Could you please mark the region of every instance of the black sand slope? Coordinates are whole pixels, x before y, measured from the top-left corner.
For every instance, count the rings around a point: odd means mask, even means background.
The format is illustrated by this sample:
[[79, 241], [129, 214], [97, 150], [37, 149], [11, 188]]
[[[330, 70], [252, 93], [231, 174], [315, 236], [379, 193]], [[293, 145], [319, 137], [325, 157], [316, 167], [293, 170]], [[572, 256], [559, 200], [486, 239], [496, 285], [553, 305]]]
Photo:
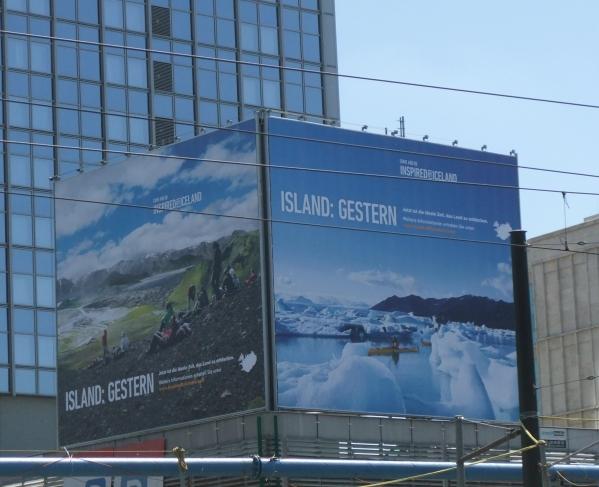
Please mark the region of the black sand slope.
[[[59, 399], [60, 443], [66, 445], [238, 411], [264, 406], [264, 365], [262, 347], [262, 318], [260, 286], [255, 284], [226, 297], [187, 319], [192, 329], [191, 335], [172, 345], [153, 353], [148, 353], [151, 337], [132, 343], [128, 351], [114, 360], [83, 370], [59, 370], [59, 390], [66, 391]], [[132, 378], [144, 376], [141, 382]]]

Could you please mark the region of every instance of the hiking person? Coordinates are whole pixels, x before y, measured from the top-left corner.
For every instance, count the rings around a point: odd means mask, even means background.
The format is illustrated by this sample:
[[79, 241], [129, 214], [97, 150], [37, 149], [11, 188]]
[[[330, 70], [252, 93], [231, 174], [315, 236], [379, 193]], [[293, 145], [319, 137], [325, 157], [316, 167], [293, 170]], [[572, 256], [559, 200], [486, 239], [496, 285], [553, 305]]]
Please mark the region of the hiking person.
[[198, 299], [199, 307], [201, 308], [205, 307], [209, 305], [209, 301], [207, 293], [205, 288], [203, 286], [202, 288]]
[[126, 331], [122, 331], [121, 335], [120, 344], [120, 349], [121, 353], [122, 353], [126, 352], [129, 348], [130, 343], [128, 337], [125, 332]]
[[159, 331], [163, 331], [172, 325], [172, 322], [175, 318], [175, 314], [173, 304], [172, 302], [167, 302], [165, 313], [162, 318], [160, 326]]
[[190, 311], [194, 309], [196, 300], [196, 286], [192, 284], [188, 289], [187, 298], [187, 310]]
[[234, 282], [229, 272], [226, 272], [223, 281], [223, 286], [222, 286], [225, 292], [225, 295], [232, 293], [234, 290]]
[[213, 242], [213, 256], [211, 278], [211, 283], [214, 295], [218, 295], [218, 291], [220, 283], [220, 279], [222, 272], [222, 256], [220, 248], [218, 242]]
[[104, 329], [101, 340], [103, 352], [103, 357], [104, 363], [107, 363], [109, 359], [109, 354], [107, 336], [107, 329]]
[[245, 283], [248, 287], [254, 284], [257, 280], [257, 275], [254, 270], [255, 269], [251, 269], [250, 272], [249, 276], [246, 278]]
[[154, 353], [157, 349], [162, 348], [168, 345], [173, 335], [173, 331], [172, 324], [167, 327], [163, 329], [162, 328], [153, 334], [152, 339], [148, 353]]
[[172, 302], [167, 302], [165, 313], [161, 320], [159, 329], [153, 334], [152, 339], [148, 353], [152, 353], [158, 349], [167, 346], [169, 343], [173, 334], [177, 321], [176, 316]]
[[176, 341], [178, 341], [189, 336], [192, 332], [190, 323], [186, 322], [183, 322], [177, 326], [173, 339]]
[[228, 273], [232, 280], [234, 286], [237, 290], [240, 286], [240, 282], [238, 277], [233, 267], [234, 266], [229, 266]]

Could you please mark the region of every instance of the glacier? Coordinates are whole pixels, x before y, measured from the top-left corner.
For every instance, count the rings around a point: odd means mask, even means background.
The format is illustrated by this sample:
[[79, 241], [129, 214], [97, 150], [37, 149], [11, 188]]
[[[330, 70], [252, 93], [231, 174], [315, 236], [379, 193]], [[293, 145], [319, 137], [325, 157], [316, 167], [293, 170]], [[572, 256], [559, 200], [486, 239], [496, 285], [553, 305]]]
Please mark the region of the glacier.
[[[409, 313], [376, 311], [364, 306], [356, 307], [333, 303], [317, 303], [306, 298], [276, 297], [275, 310], [278, 403], [280, 407], [374, 413], [437, 416], [461, 415], [475, 419], [510, 421], [518, 418], [518, 400], [514, 330], [494, 329], [469, 323], [450, 322], [440, 325], [434, 317], [419, 317]], [[381, 352], [380, 356], [371, 352], [390, 348], [392, 338], [399, 343], [400, 353]]]

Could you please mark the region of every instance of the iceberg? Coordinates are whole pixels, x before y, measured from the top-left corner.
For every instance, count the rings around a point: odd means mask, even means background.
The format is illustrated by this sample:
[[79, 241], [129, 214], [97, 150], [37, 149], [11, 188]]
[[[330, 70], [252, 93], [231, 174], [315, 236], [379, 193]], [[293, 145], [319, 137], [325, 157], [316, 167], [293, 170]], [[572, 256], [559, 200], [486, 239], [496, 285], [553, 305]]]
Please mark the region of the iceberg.
[[279, 402], [281, 406], [307, 408], [318, 408], [369, 412], [396, 413], [405, 413], [405, 403], [400, 386], [395, 375], [382, 363], [367, 356], [369, 346], [364, 344], [347, 343], [340, 358], [334, 358], [327, 363], [308, 366], [287, 362], [278, 364], [279, 376]]
[[[277, 298], [276, 334], [286, 340], [277, 344], [279, 405], [286, 407], [313, 408], [365, 412], [421, 414], [437, 416], [452, 416], [458, 414], [477, 419], [516, 420], [518, 405], [515, 344], [515, 332], [467, 322], [451, 322], [440, 324], [435, 317], [416, 316], [412, 313], [345, 307], [337, 303], [313, 302], [304, 297], [288, 298]], [[390, 347], [393, 339], [397, 340], [400, 347], [409, 349], [396, 353], [368, 354], [369, 350]]]
[[431, 354], [429, 359], [432, 370], [439, 387], [441, 401], [450, 409], [468, 417], [507, 420], [514, 419], [517, 402], [517, 387], [516, 364], [506, 353], [503, 357], [499, 346], [488, 347], [487, 342], [497, 342], [495, 334], [486, 330], [483, 334], [472, 325], [455, 324], [451, 326], [445, 326], [431, 336]]

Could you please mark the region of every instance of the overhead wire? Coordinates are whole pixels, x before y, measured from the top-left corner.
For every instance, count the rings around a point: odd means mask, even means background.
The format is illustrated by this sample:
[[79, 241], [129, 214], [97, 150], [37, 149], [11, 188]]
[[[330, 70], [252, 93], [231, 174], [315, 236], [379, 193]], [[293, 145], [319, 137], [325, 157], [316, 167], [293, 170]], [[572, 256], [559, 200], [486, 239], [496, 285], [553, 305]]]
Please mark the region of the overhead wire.
[[[405, 232], [398, 232], [367, 228], [293, 221], [255, 216], [236, 215], [193, 210], [188, 210], [181, 208], [158, 208], [154, 206], [120, 202], [112, 202], [65, 197], [46, 193], [35, 193], [36, 197], [74, 203], [93, 204], [154, 211], [158, 209], [164, 212], [171, 212], [184, 214], [199, 215], [209, 217], [227, 218], [264, 223], [286, 224], [317, 228], [345, 230], [375, 234], [450, 241], [474, 244], [481, 244], [508, 247], [524, 247], [532, 249], [559, 251], [566, 251], [563, 249], [546, 248], [539, 245], [523, 244], [514, 244], [507, 242], [501, 242], [434, 235]], [[575, 250], [569, 250], [570, 253], [599, 256], [599, 253]], [[22, 191], [5, 190], [4, 193], [11, 195], [23, 195]]]
[[595, 104], [520, 95], [490, 91], [469, 89], [424, 83], [413, 82], [368, 76], [342, 73], [324, 70], [264, 63], [235, 59], [222, 58], [215, 56], [209, 56], [150, 48], [146, 48], [95, 41], [77, 39], [48, 35], [27, 33], [5, 29], [0, 29], [0, 33], [8, 35], [17, 35], [63, 42], [71, 42], [86, 45], [119, 49], [123, 49], [141, 52], [184, 57], [193, 59], [208, 60], [219, 62], [287, 70], [306, 73], [363, 81], [430, 89], [468, 94], [488, 96], [568, 106], [583, 108], [599, 109], [599, 105]]
[[[235, 60], [214, 57], [211, 59], [220, 62], [232, 62], [250, 65], [258, 65], [266, 67], [276, 67], [283, 69], [313, 73], [317, 72], [323, 75], [328, 75], [356, 79], [389, 83], [453, 91], [483, 95], [504, 97], [530, 101], [536, 101], [589, 108], [599, 108], [599, 105], [595, 105], [547, 99], [473, 90], [467, 90], [463, 89], [416, 83], [411, 83], [402, 81], [342, 74], [324, 71], [319, 71], [303, 68], [298, 68]], [[520, 190], [539, 191], [558, 192], [565, 193], [564, 191], [539, 188], [531, 188], [512, 186], [496, 185], [481, 183], [474, 183], [462, 182], [460, 183], [476, 186]], [[128, 49], [141, 50], [163, 54], [169, 54], [177, 56], [188, 56], [200, 59], [209, 59], [210, 57], [198, 55], [189, 55], [173, 52], [169, 53], [164, 51], [113, 45], [105, 43], [95, 43], [100, 46]], [[520, 169], [526, 169], [597, 178], [599, 175], [593, 174], [564, 171], [552, 170], [544, 168], [520, 166]], [[314, 169], [318, 172], [329, 172], [369, 177], [387, 177], [391, 175], [385, 175], [369, 173], [322, 170]], [[457, 240], [465, 242], [480, 243], [498, 243], [492, 242], [450, 238], [444, 237], [435, 237], [445, 240]], [[73, 109], [81, 112], [86, 110], [74, 108], [59, 106], [55, 104], [51, 105], [39, 104], [44, 106], [48, 106], [59, 109]], [[49, 38], [60, 41], [75, 41], [81, 43], [91, 43], [88, 41], [84, 41], [47, 36]], [[566, 192], [572, 194], [599, 196], [599, 193], [571, 191]], [[272, 168], [283, 169], [291, 169], [306, 170], [306, 168], [273, 165]], [[383, 232], [413, 237], [425, 237], [424, 235], [410, 234], [391, 232]], [[152, 154], [143, 153], [137, 154], [127, 151], [117, 152], [127, 155], [139, 155], [148, 156]], [[92, 150], [91, 148], [66, 146], [61, 148], [66, 148], [76, 150]], [[213, 160], [201, 159], [207, 162], [234, 163], [236, 161]], [[152, 207], [146, 207], [138, 205], [124, 205], [120, 202], [117, 206], [133, 206], [138, 208], [151, 209], [155, 209]], [[100, 202], [81, 200], [70, 200], [86, 203], [112, 204], [107, 202]], [[13, 35], [23, 35], [24, 33], [0, 30], [0, 32]], [[127, 115], [127, 118], [144, 118], [151, 121], [157, 117], [138, 117]], [[188, 124], [205, 128], [206, 124], [199, 124], [182, 122], [182, 124]], [[103, 152], [114, 153], [118, 151], [104, 149], [94, 149]], [[20, 100], [8, 99], [1, 99], [4, 101], [8, 101], [17, 103], [22, 102]], [[271, 220], [271, 222], [282, 223], [299, 223], [297, 222], [290, 222]], [[156, 156], [163, 158], [171, 158], [172, 156], [161, 154]], [[228, 127], [212, 127], [224, 130], [234, 130]], [[1, 142], [12, 143], [19, 143], [22, 141], [12, 141], [4, 140]], [[394, 179], [407, 179], [414, 180], [414, 178], [408, 178], [396, 177], [390, 176]], [[215, 214], [210, 216], [233, 217], [230, 215], [225, 215]], [[94, 113], [105, 114], [108, 112], [89, 110]], [[441, 156], [434, 154], [427, 154], [425, 155], [447, 158], [447, 156]], [[466, 162], [480, 162], [489, 163], [489, 161], [477, 161], [471, 160]], [[50, 144], [53, 146], [60, 148], [59, 144]], [[356, 230], [355, 228], [348, 227], [345, 229]], [[541, 248], [543, 247], [528, 246], [531, 248]], [[270, 136], [277, 136], [277, 134], [267, 134]], [[429, 180], [423, 180], [415, 179], [418, 181], [431, 181]], [[375, 147], [366, 147], [372, 149], [378, 149]], [[37, 35], [31, 34], [27, 34], [33, 37]], [[64, 198], [54, 197], [57, 199], [66, 199]], [[332, 141], [320, 141], [330, 143]], [[114, 115], [120, 115], [118, 112]], [[183, 158], [188, 160], [191, 158]], [[324, 225], [328, 227], [331, 225]]]
[[[295, 165], [269, 164], [270, 168], [283, 170], [312, 172], [317, 173], [379, 178], [383, 179], [411, 181], [434, 184], [449, 184], [453, 185], [519, 191], [526, 191], [563, 194], [565, 192], [569, 194], [583, 196], [599, 196], [599, 192], [581, 191], [508, 185], [467, 181], [452, 181], [417, 178], [406, 176], [365, 172], [329, 169], [325, 168], [309, 168]], [[120, 154], [126, 156], [156, 157], [162, 159], [171, 159], [217, 163], [253, 167], [263, 167], [260, 163], [249, 162], [221, 159], [180, 156], [162, 153], [125, 151], [106, 148], [97, 148], [74, 146], [67, 146], [60, 144], [13, 140], [1, 138], [0, 143], [58, 148], [59, 149]], [[93, 166], [98, 167], [106, 164], [98, 163]], [[378, 148], [369, 146], [369, 149], [378, 150]], [[436, 156], [443, 158], [442, 154]], [[511, 165], [515, 170], [517, 166]], [[323, 143], [328, 142], [323, 139]], [[55, 177], [60, 178], [57, 174]]]
[[[350, 147], [360, 149], [375, 149], [385, 152], [453, 160], [461, 162], [513, 168], [515, 164], [504, 162], [435, 153], [387, 147], [374, 146], [366, 144], [360, 144], [349, 142], [332, 141], [324, 139], [294, 135], [271, 133], [258, 130], [251, 130], [230, 126], [221, 126], [214, 124], [200, 123], [188, 121], [176, 121], [177, 125], [189, 126], [194, 128], [241, 133], [251, 135], [265, 135], [270, 137], [318, 143], [327, 143], [332, 145]], [[3, 97], [0, 97], [0, 101], [12, 103], [46, 107], [61, 110], [65, 110], [109, 116], [118, 116], [123, 118], [150, 121], [155, 121], [162, 118], [155, 116], [145, 116], [114, 111], [98, 110], [68, 106], [63, 106], [56, 103], [50, 104]], [[519, 169], [580, 177], [599, 178], [599, 174], [585, 172], [564, 170], [525, 165], [518, 163]], [[194, 131], [189, 131], [189, 137], [196, 135]], [[474, 149], [460, 148], [469, 151], [475, 151]], [[87, 148], [77, 148], [81, 150], [92, 150]], [[418, 142], [411, 139], [402, 139], [414, 142]], [[565, 191], [566, 193], [575, 194], [571, 191]], [[136, 143], [132, 145], [145, 145]], [[265, 112], [273, 111], [269, 109]], [[383, 136], [381, 133], [376, 135]]]
[[583, 484], [574, 482], [570, 480], [566, 477], [559, 471], [556, 471], [556, 475], [565, 483], [570, 486], [575, 487], [594, 487], [598, 484], [595, 483], [591, 484]]
[[[535, 389], [542, 389], [551, 387], [555, 387], [565, 385], [572, 383], [576, 383], [586, 381], [591, 381], [599, 378], [599, 376], [598, 376], [591, 375], [586, 377], [562, 382], [559, 383], [536, 386]], [[568, 250], [570, 249], [565, 249]]]
[[572, 417], [557, 416], [549, 415], [538, 415], [538, 418], [541, 419], [558, 420], [563, 421], [586, 422], [599, 422], [599, 418], [594, 418]]
[[[465, 467], [481, 464], [509, 456], [520, 454], [538, 447], [545, 444], [543, 440], [537, 440], [526, 428], [522, 423], [521, 425], [522, 429], [532, 442], [532, 444], [516, 450], [512, 450], [488, 457], [483, 458], [475, 461], [466, 463]], [[458, 465], [434, 471], [398, 479], [366, 484], [361, 487], [383, 487], [431, 477], [457, 470], [457, 466]]]

